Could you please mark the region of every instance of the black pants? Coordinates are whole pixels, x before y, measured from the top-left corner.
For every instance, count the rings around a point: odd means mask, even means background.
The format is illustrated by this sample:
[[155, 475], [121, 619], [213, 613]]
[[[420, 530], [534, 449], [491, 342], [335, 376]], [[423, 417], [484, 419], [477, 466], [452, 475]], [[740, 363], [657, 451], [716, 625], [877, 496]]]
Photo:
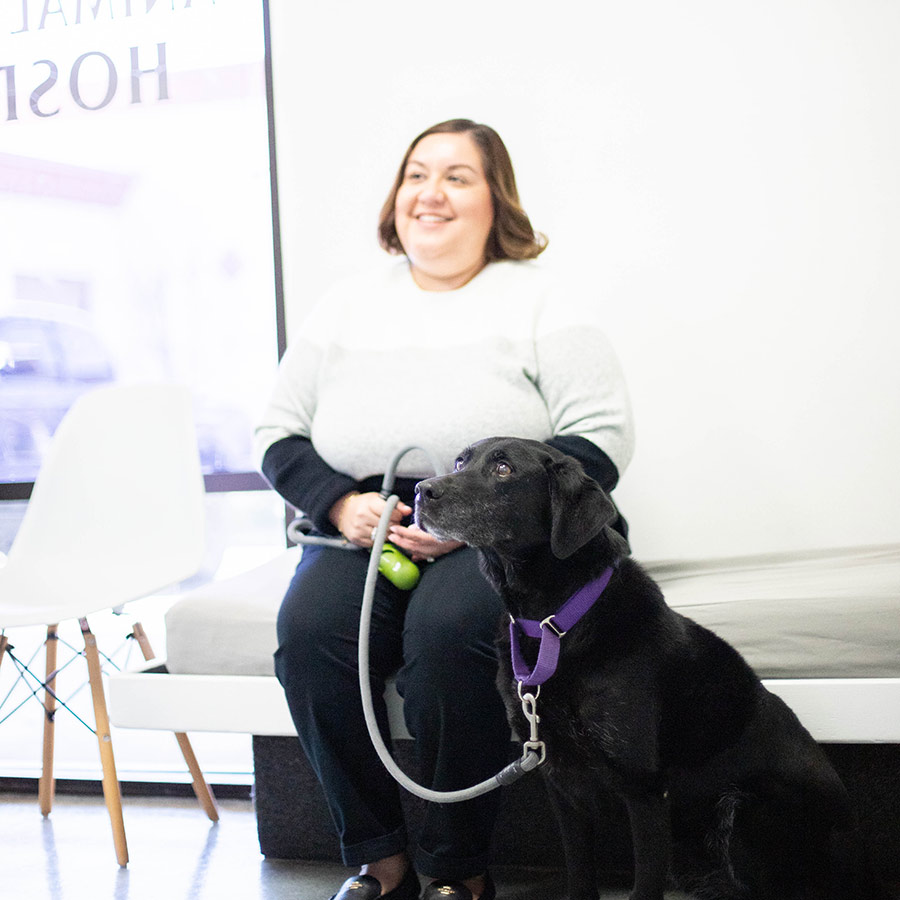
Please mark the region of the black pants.
[[[438, 790], [462, 789], [492, 776], [509, 761], [510, 733], [495, 682], [497, 670], [495, 639], [503, 613], [500, 600], [478, 570], [476, 552], [466, 547], [422, 566], [423, 576], [413, 592], [402, 592], [379, 575], [374, 602], [370, 647], [371, 685], [380, 728], [390, 746], [383, 692], [386, 677], [396, 672], [407, 726], [415, 741], [423, 772], [434, 772], [429, 787]], [[371, 747], [359, 696], [357, 652], [359, 618], [368, 554], [307, 546], [279, 612], [276, 666], [303, 747], [323, 787], [340, 838], [344, 863], [354, 867], [407, 849], [408, 841], [396, 784]], [[486, 869], [499, 792], [495, 790], [474, 800], [451, 804], [429, 804], [414, 856], [415, 869], [428, 877], [459, 879], [475, 876]]]

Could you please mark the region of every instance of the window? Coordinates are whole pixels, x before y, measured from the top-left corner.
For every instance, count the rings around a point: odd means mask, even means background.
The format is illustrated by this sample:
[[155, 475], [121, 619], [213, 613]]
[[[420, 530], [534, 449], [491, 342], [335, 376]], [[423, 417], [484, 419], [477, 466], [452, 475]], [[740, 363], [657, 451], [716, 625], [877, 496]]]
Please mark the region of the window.
[[[0, 502], [0, 566], [13, 541], [44, 451], [65, 412], [82, 392], [115, 382], [174, 381], [189, 385], [193, 393], [199, 446], [208, 489], [209, 556], [198, 580], [227, 577], [261, 562], [284, 547], [284, 505], [253, 470], [251, 426], [273, 382], [280, 343], [280, 303], [267, 64], [266, 3], [262, 0], [106, 0], [102, 2], [24, 0], [0, 5], [0, 247]], [[116, 742], [135, 745], [120, 755], [120, 775], [129, 778], [128, 766], [181, 773], [184, 767], [167, 736], [134, 738], [126, 733]], [[40, 746], [37, 706], [0, 727], [6, 774], [32, 775], [33, 753], [18, 768], [14, 748]], [[77, 746], [58, 742], [59, 775], [96, 774], [96, 747], [84, 740]], [[207, 746], [203, 763], [227, 771], [247, 770], [249, 741], [225, 740], [219, 758]], [[159, 654], [163, 652], [162, 615], [168, 605], [165, 596], [148, 603], [140, 614]], [[134, 748], [145, 748], [152, 758], [135, 758]]]
[[220, 476], [252, 472], [251, 429], [261, 395], [272, 382], [277, 359], [276, 296], [263, 2], [259, 0], [172, 0], [86, 4], [70, 0], [51, 5], [27, 0], [0, 10], [5, 55], [0, 60], [0, 145], [0, 369], [0, 483], [32, 482], [50, 436], [75, 398], [93, 387], [118, 381], [178, 380], [193, 388], [204, 472]]

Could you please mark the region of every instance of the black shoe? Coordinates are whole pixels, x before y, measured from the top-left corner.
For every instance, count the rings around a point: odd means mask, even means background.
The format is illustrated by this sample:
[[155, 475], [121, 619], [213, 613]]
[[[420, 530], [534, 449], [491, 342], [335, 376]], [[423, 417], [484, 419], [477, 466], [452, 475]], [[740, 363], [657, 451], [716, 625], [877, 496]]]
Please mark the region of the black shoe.
[[420, 888], [420, 883], [411, 865], [400, 884], [394, 889], [383, 895], [381, 883], [374, 876], [364, 875], [356, 875], [346, 881], [338, 892], [330, 900], [419, 900]]
[[[439, 880], [431, 883], [425, 890], [421, 900], [473, 900], [473, 896], [470, 890], [462, 883], [448, 880]], [[480, 900], [496, 900], [496, 889], [490, 874], [485, 873], [485, 887], [480, 896]]]

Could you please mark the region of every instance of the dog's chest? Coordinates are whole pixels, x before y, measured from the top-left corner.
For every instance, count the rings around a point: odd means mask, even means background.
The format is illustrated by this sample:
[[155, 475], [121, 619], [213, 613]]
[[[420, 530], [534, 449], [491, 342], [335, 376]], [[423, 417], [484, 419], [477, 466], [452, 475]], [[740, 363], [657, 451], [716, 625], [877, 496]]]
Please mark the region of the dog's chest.
[[[538, 718], [537, 727], [539, 739], [546, 744], [549, 763], [555, 768], [572, 768], [582, 772], [590, 770], [605, 774], [608, 769], [608, 761], [618, 756], [619, 732], [614, 715], [605, 709], [602, 699], [595, 693], [586, 700], [582, 692], [561, 690], [545, 685], [534, 704]], [[516, 687], [512, 684], [509, 690], [504, 692], [510, 720], [517, 737], [524, 742], [531, 737], [531, 723], [524, 713]]]

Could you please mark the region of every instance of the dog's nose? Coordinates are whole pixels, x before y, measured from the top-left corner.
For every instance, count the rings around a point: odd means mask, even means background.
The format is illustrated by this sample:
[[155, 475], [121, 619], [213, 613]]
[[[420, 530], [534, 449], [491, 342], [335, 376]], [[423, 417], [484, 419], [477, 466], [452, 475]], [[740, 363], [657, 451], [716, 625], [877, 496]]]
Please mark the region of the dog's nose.
[[419, 483], [416, 487], [416, 492], [419, 497], [424, 500], [437, 500], [443, 495], [443, 489], [438, 481], [430, 479]]

